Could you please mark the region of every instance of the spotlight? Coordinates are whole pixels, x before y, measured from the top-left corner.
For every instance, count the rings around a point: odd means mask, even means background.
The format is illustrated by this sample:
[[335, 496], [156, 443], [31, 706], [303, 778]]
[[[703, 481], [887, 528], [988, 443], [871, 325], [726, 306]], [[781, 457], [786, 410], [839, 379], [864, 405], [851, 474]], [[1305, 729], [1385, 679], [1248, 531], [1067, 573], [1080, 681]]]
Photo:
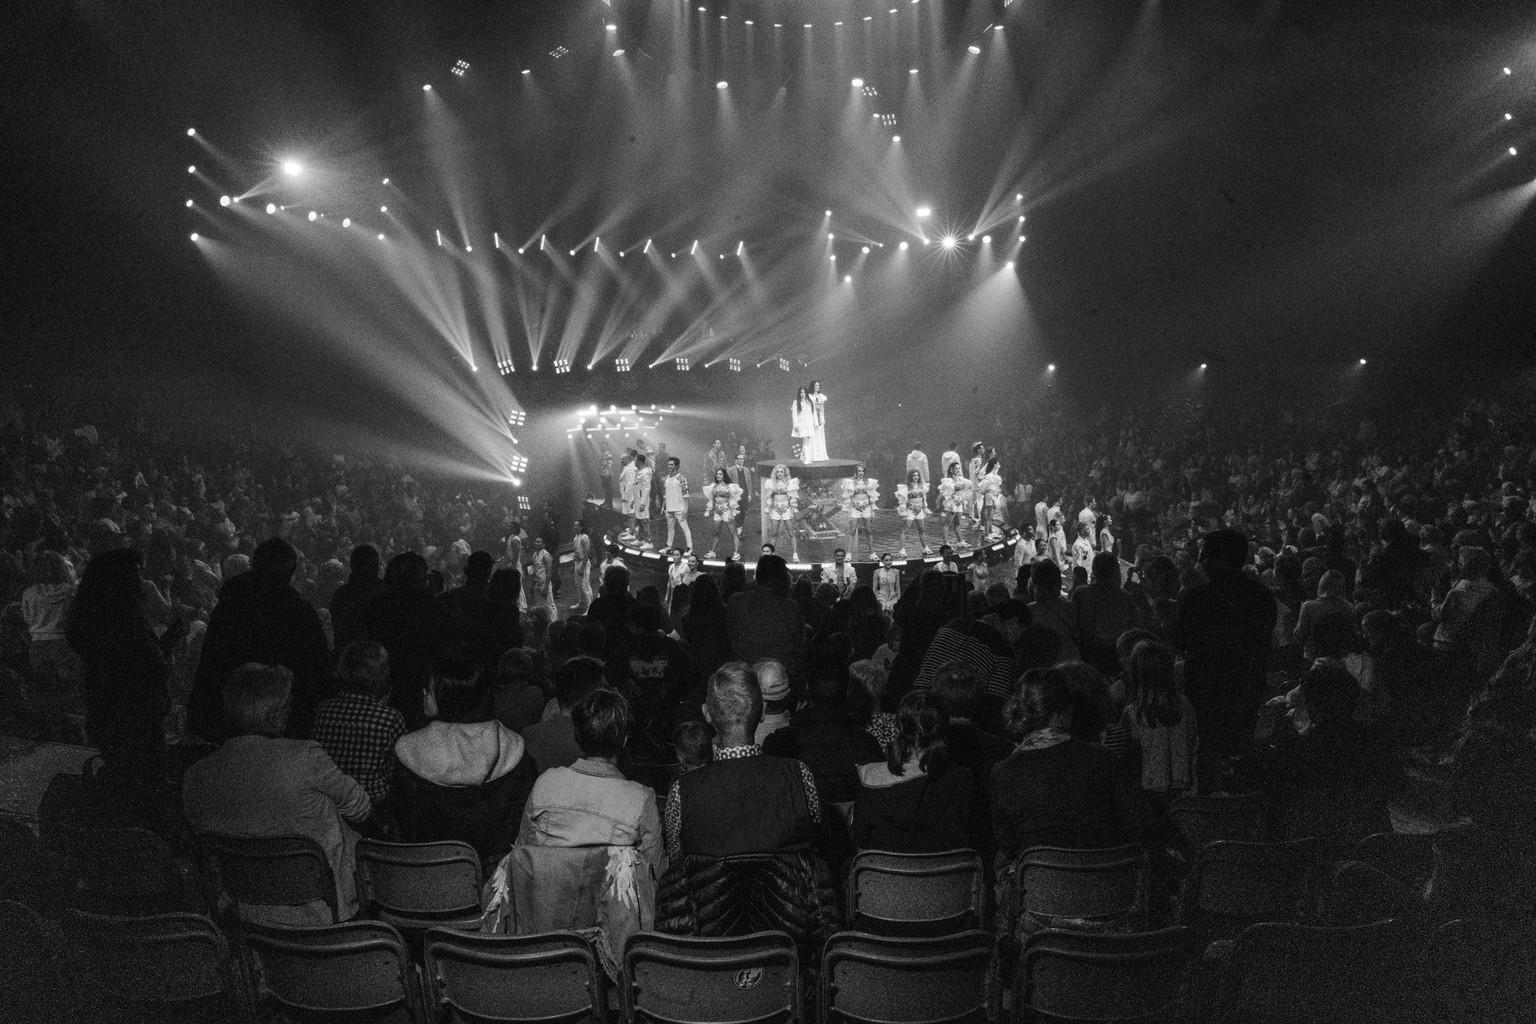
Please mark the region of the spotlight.
[[190, 208], [194, 206], [194, 200], [188, 198], [185, 203], [186, 207]]
[[308, 214], [308, 220], [312, 222], [316, 221], [318, 218], [318, 214], [314, 211], [310, 211]]
[[187, 169], [187, 174], [196, 174], [196, 169], [195, 165], [189, 165]]
[[1010, 271], [1014, 268], [1014, 264], [1012, 261], [1008, 261], [1005, 265], [1005, 269], [1010, 270]]
[[385, 236], [382, 232], [377, 235], [377, 240], [383, 241], [385, 240]]
[[982, 240], [984, 244], [990, 244], [992, 240], [990, 235], [985, 235]]
[[526, 76], [531, 74], [531, 69], [522, 69], [521, 74]]
[[1367, 365], [1367, 358], [1359, 358], [1359, 366], [1363, 366]]
[[631, 363], [629, 359], [623, 357], [614, 359], [615, 371], [622, 373], [631, 371]]
[[853, 88], [862, 88], [864, 85], [864, 79], [856, 77], [852, 79], [851, 84]]
[[428, 92], [432, 91], [432, 86], [429, 84], [423, 84], [423, 91]]
[[195, 136], [196, 132], [195, 128], [188, 127], [187, 132], [187, 136]]
[[837, 258], [835, 253], [830, 255], [829, 261], [835, 263]]
[[1025, 215], [1020, 215], [1018, 219], [1018, 223], [1024, 223], [1026, 219]]
[[851, 275], [845, 275], [844, 280], [844, 284], [851, 284], [852, 279]]
[[870, 249], [867, 245], [862, 247], [862, 253], [867, 256], [870, 252]]
[[1023, 198], [1022, 193], [1016, 193], [1016, 202], [1022, 202]]
[[920, 206], [915, 211], [915, 216], [918, 218], [926, 218], [932, 215], [931, 207], [925, 206]]
[[691, 369], [691, 360], [687, 357], [679, 357], [674, 360], [675, 369], [679, 371], [687, 371]]
[[571, 371], [571, 364], [569, 360], [556, 358], [554, 361], [554, 371], [557, 375], [566, 374]]
[[825, 216], [829, 218], [833, 215], [831, 210], [827, 209], [825, 212]]
[[1199, 368], [1202, 372], [1207, 369], [1207, 363], [1203, 362], [1199, 364]]
[[725, 90], [728, 86], [728, 82], [723, 80], [716, 83], [716, 88], [719, 90]]
[[979, 55], [981, 51], [980, 47], [974, 44], [973, 44], [968, 47], [969, 52], [974, 55]]
[[470, 68], [469, 62], [459, 59], [455, 63], [451, 69], [451, 73], [458, 77], [462, 78]]
[[294, 160], [284, 160], [281, 165], [282, 172], [290, 177], [300, 175], [303, 169], [301, 164]]
[[1516, 147], [1511, 146], [1508, 150], [1509, 156], [1517, 156], [1517, 151]]
[[791, 368], [790, 366], [790, 362], [787, 358], [781, 357], [778, 360], [778, 364], [781, 371], [785, 372], [789, 372]]
[[1512, 113], [1506, 112], [1503, 116], [1505, 121], [1512, 121], [1513, 117]]
[[834, 240], [835, 236], [834, 234], [829, 232], [827, 237], [829, 241]]
[[472, 245], [466, 244], [465, 249], [466, 253], [472, 253], [473, 250]]
[[268, 203], [265, 208], [265, 211], [269, 214], [275, 214], [277, 211], [277, 206], [273, 203]]
[[199, 234], [195, 232], [190, 235], [190, 241], [197, 242], [199, 239]]
[[1512, 71], [1510, 67], [1506, 66], [1502, 68], [1502, 72], [1507, 76], [1512, 74]]
[[976, 237], [974, 233], [970, 233], [967, 237], [967, 241], [974, 241]]
[[742, 368], [742, 364], [740, 358], [728, 358], [728, 369], [732, 372], [741, 372]]
[[608, 23], [605, 27], [606, 31], [611, 32], [616, 31], [617, 25], [612, 23]]
[[390, 178], [386, 177], [382, 179], [382, 184], [386, 186], [390, 185]]
[[343, 218], [343, 228], [349, 228], [351, 224], [350, 218]]
[[908, 70], [910, 75], [915, 75], [919, 73], [919, 68], [912, 68]]
[[1057, 366], [1053, 363], [1047, 365], [1047, 372], [1055, 372]]
[[896, 135], [892, 139], [893, 143], [901, 143], [901, 135]]
[[229, 196], [225, 195], [220, 197], [220, 205], [223, 207], [227, 207], [231, 204], [231, 200]]
[[[523, 426], [527, 420], [527, 414], [525, 410], [518, 409], [510, 413], [508, 417], [509, 425], [514, 427]], [[509, 373], [512, 366], [512, 360], [509, 358], [505, 360], [508, 367]]]
[[898, 247], [900, 251], [907, 251], [909, 247], [906, 241], [900, 242]]
[[618, 57], [623, 56], [625, 52], [625, 48], [619, 48], [612, 52], [614, 57]]
[[387, 205], [380, 205], [380, 213], [387, 213], [388, 209]]
[[754, 21], [751, 19], [747, 19], [743, 22], [746, 26], [750, 27], [754, 25]]
[[957, 246], [958, 242], [954, 236], [945, 236], [941, 242], [943, 248], [951, 250]]

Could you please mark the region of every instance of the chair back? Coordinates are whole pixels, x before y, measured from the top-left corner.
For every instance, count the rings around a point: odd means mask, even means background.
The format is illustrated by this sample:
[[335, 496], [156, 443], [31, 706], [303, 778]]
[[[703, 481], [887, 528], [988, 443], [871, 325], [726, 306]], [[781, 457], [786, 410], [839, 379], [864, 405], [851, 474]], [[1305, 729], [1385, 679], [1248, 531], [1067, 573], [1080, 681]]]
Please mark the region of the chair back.
[[851, 930], [882, 935], [939, 936], [986, 927], [985, 873], [980, 855], [973, 850], [954, 850], [941, 853], [917, 854], [864, 851], [856, 855], [849, 870], [847, 897], [847, 922]]
[[11, 1024], [40, 1024], [69, 1019], [74, 987], [65, 984], [60, 971], [60, 949], [56, 937], [33, 910], [19, 902], [0, 900], [0, 963], [5, 964], [5, 981], [0, 986], [0, 1019]]
[[1390, 919], [1366, 925], [1343, 927], [1319, 927], [1288, 923], [1265, 923], [1248, 926], [1235, 941], [1223, 980], [1219, 1020], [1226, 1022], [1272, 1022], [1276, 1024], [1316, 1024], [1324, 1021], [1339, 1022], [1411, 1019], [1403, 1002], [1410, 998], [1409, 970], [1414, 963], [1409, 954], [1409, 928], [1400, 920]]
[[1341, 848], [1358, 843], [1371, 835], [1392, 830], [1391, 818], [1384, 801], [1377, 795], [1363, 790], [1347, 788], [1305, 790], [1297, 798], [1282, 821], [1280, 838], [1287, 840], [1314, 838]]
[[214, 892], [238, 904], [264, 906], [299, 906], [315, 902], [326, 903], [335, 922], [340, 918], [334, 874], [324, 851], [312, 838], [301, 836], [287, 836], [262, 838], [234, 837], [210, 833], [199, 833], [198, 841]]
[[1381, 832], [1364, 837], [1348, 854], [1348, 859], [1363, 863], [1401, 882], [1410, 889], [1421, 893], [1429, 882], [1434, 870], [1436, 836], [1432, 833], [1413, 833]]
[[1194, 932], [1181, 926], [1157, 931], [1138, 933], [1089, 933], [1051, 929], [1034, 933], [1025, 941], [1015, 981], [1014, 1008], [1029, 1020], [1087, 1022], [1170, 1022], [1186, 1020], [1191, 966], [1202, 948]]
[[1296, 921], [1306, 914], [1313, 899], [1312, 874], [1315, 862], [1309, 845], [1296, 843], [1278, 844], [1220, 841], [1206, 845], [1183, 885], [1180, 908], [1180, 922], [1195, 928], [1208, 938], [1234, 938], [1246, 925], [1267, 921]]
[[259, 1001], [274, 1005], [286, 1015], [309, 1021], [324, 1020], [390, 1019], [419, 1020], [414, 971], [401, 934], [387, 923], [372, 921], [356, 921], [308, 928], [250, 924], [243, 931], [243, 940], [252, 957]]
[[802, 1003], [798, 957], [793, 940], [784, 932], [758, 932], [747, 935], [715, 938], [686, 937], [647, 933], [632, 936], [624, 950], [620, 990], [626, 1024], [778, 1024], [799, 1020]]
[[821, 1024], [983, 1024], [996, 1020], [999, 1010], [996, 963], [993, 938], [989, 932], [973, 930], [936, 938], [887, 937], [851, 932], [835, 934], [824, 947], [821, 975]]
[[63, 931], [76, 986], [85, 996], [121, 1006], [163, 1005], [227, 1002], [231, 993], [229, 946], [211, 919], [199, 914], [174, 913], [135, 917], [101, 915], [70, 909], [63, 918]]
[[143, 828], [86, 829], [62, 822], [51, 822], [46, 833], [49, 847], [59, 855], [65, 872], [66, 898], [76, 908], [132, 916], [204, 909], [194, 895], [197, 886], [192, 866], [179, 860], [160, 836]]
[[1219, 841], [1259, 842], [1266, 838], [1266, 801], [1261, 793], [1233, 795], [1191, 795], [1178, 798], [1170, 806], [1169, 813], [1194, 854], [1198, 854], [1208, 843]]
[[356, 857], [359, 902], [365, 914], [404, 930], [423, 930], [434, 925], [465, 928], [477, 926], [481, 916], [480, 904], [481, 894], [480, 859], [471, 845], [455, 841], [411, 844], [364, 840], [357, 842]]
[[1041, 918], [1107, 921], [1128, 916], [1145, 909], [1146, 857], [1141, 848], [1134, 845], [1084, 850], [1034, 846], [1022, 854], [1015, 880], [1019, 895], [1013, 905], [1021, 912]]
[[500, 1024], [581, 1024], [586, 1021], [601, 1024], [607, 1020], [604, 980], [593, 948], [586, 938], [572, 931], [523, 936], [472, 934], [434, 927], [426, 933], [424, 961], [431, 1009], [449, 1023]]

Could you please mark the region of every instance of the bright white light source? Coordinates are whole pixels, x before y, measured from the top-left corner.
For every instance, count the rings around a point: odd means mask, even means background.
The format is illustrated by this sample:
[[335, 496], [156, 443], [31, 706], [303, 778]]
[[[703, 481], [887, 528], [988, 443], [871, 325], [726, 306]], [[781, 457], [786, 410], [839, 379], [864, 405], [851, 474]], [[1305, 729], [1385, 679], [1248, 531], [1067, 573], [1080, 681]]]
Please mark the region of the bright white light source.
[[1511, 146], [1508, 150], [1509, 156], [1516, 156], [1518, 152], [1516, 147]]
[[900, 251], [907, 251], [909, 247], [906, 241], [900, 242], [898, 247]]
[[862, 246], [862, 253], [867, 256], [870, 252], [869, 246]]
[[265, 211], [269, 214], [274, 214], [277, 212], [277, 208], [276, 204], [272, 203], [268, 203], [265, 208]]
[[1505, 121], [1512, 121], [1513, 117], [1512, 113], [1506, 112], [1503, 116]]
[[857, 77], [852, 79], [851, 84], [853, 88], [862, 88], [864, 85], [864, 79]]
[[189, 198], [185, 201], [185, 206], [189, 208], [193, 207], [195, 205], [193, 200]]
[[472, 253], [473, 249], [472, 245], [466, 244], [465, 249], [466, 253]]
[[1203, 371], [1207, 369], [1207, 364], [1203, 362], [1199, 365], [1199, 369]]
[[835, 236], [834, 234], [829, 232], [827, 236], [829, 241], [834, 240]]
[[1048, 364], [1047, 368], [1048, 372], [1055, 372], [1056, 366], [1053, 362], [1052, 364]]
[[429, 84], [423, 84], [423, 91], [429, 92], [432, 90], [432, 86]]
[[968, 47], [969, 52], [974, 55], [978, 55], [982, 52], [979, 46], [973, 44]]
[[892, 141], [895, 143], [901, 143], [901, 135], [894, 135]]
[[381, 241], [385, 240], [385, 234], [381, 233], [377, 235], [377, 239]]
[[954, 249], [957, 245], [957, 239], [953, 236], [945, 236], [942, 240], [941, 244], [946, 249]]
[[197, 242], [199, 239], [199, 234], [195, 232], [190, 235], [190, 238], [193, 242]]
[[1502, 68], [1504, 75], [1511, 75], [1512, 71], [1510, 67], [1506, 66]]
[[724, 80], [716, 82], [716, 88], [722, 90], [726, 89], [728, 87], [728, 83]]
[[612, 23], [608, 23], [605, 27], [607, 31], [612, 32], [616, 31], [617, 25]]
[[852, 279], [850, 275], [845, 275], [844, 280], [844, 284], [851, 284]]
[[390, 178], [386, 177], [382, 179], [382, 184], [386, 186], [390, 184]]
[[1367, 359], [1361, 358], [1358, 364], [1362, 366], [1367, 365]]
[[302, 173], [302, 165], [298, 162], [294, 160], [284, 160], [281, 165], [282, 172], [289, 176], [297, 176]]
[[919, 73], [919, 68], [912, 68], [908, 70], [910, 75], [915, 75]]
[[351, 224], [350, 218], [344, 218], [342, 223], [344, 228], [349, 228]]
[[521, 74], [526, 76], [531, 74], [531, 69], [522, 69]]
[[195, 128], [188, 127], [187, 132], [187, 136], [195, 136], [196, 132]]
[[387, 213], [388, 209], [387, 205], [381, 205], [380, 210], [381, 213]]
[[982, 240], [984, 244], [990, 244], [992, 240], [990, 235], [985, 235]]
[[916, 217], [921, 218], [926, 218], [930, 216], [932, 212], [931, 207], [925, 206], [917, 208], [915, 212]]
[[189, 165], [187, 169], [187, 174], [196, 174], [196, 169], [195, 165]]
[[974, 241], [976, 237], [974, 233], [972, 233], [967, 235], [967, 241]]
[[225, 195], [220, 197], [220, 205], [223, 207], [227, 207], [231, 204], [231, 200], [229, 196]]
[[1012, 261], [1008, 261], [1005, 265], [1005, 269], [1010, 270], [1014, 269], [1014, 264]]
[[613, 51], [613, 56], [618, 57], [623, 56], [625, 52], [625, 48], [619, 48]]
[[308, 215], [308, 219], [311, 223], [318, 219], [318, 215], [316, 211], [309, 211]]

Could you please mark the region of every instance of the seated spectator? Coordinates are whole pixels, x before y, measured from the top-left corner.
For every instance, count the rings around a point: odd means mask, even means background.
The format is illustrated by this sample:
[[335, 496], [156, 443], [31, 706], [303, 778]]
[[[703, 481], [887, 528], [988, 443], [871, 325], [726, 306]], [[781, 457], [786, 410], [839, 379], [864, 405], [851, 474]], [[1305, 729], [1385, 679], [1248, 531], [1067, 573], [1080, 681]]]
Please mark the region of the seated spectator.
[[946, 745], [951, 762], [969, 770], [974, 782], [973, 831], [980, 852], [989, 855], [992, 845], [989, 787], [993, 768], [1012, 753], [1014, 745], [1003, 737], [983, 730], [976, 721], [984, 705], [985, 690], [983, 681], [973, 668], [963, 663], [952, 663], [941, 670], [935, 678], [932, 692], [948, 713], [949, 723], [946, 735]]
[[666, 845], [670, 856], [728, 857], [738, 854], [809, 850], [822, 818], [821, 799], [809, 767], [793, 758], [768, 756], [752, 741], [762, 713], [761, 691], [749, 665], [733, 661], [715, 673], [708, 682], [704, 716], [716, 732], [714, 761], [679, 777], [671, 786], [665, 808]]
[[33, 564], [32, 582], [21, 595], [21, 609], [30, 638], [29, 663], [33, 677], [44, 693], [57, 696], [67, 681], [71, 682], [76, 668], [64, 631], [68, 608], [74, 594], [76, 583], [74, 567], [57, 551], [44, 551], [39, 553]]
[[902, 700], [897, 712], [897, 736], [885, 761], [861, 765], [851, 834], [857, 848], [904, 852], [934, 852], [978, 845], [973, 831], [974, 777], [968, 768], [953, 764], [944, 741], [949, 717], [938, 697], [926, 691], [913, 691]]
[[[285, 738], [293, 676], [287, 668], [247, 664], [236, 669], [224, 687], [222, 731], [229, 737], [218, 750], [189, 767], [183, 779], [183, 804], [189, 822], [195, 831], [254, 838], [301, 836], [313, 839], [324, 850], [334, 875], [341, 920], [353, 918], [358, 910], [354, 879], [355, 827], [371, 815], [371, 801], [362, 786], [341, 771], [316, 741]], [[241, 906], [241, 915], [247, 919], [278, 924], [330, 924], [330, 912], [324, 903], [317, 901], [297, 907]]]
[[789, 726], [794, 703], [788, 674], [783, 665], [770, 659], [764, 659], [752, 666], [762, 694], [763, 706], [762, 720], [757, 727], [754, 740], [758, 745], [762, 745], [770, 734]]
[[598, 688], [572, 706], [570, 717], [582, 757], [570, 767], [555, 767], [541, 773], [527, 800], [515, 847], [493, 875], [491, 890], [507, 892], [504, 900], [493, 899], [488, 909], [512, 917], [510, 930], [523, 934], [598, 927], [608, 962], [616, 962], [629, 935], [654, 928], [656, 886], [665, 869], [665, 852], [654, 792], [647, 786], [624, 779], [617, 762], [626, 747], [631, 717], [627, 699], [614, 691]]
[[704, 721], [693, 720], [680, 723], [673, 731], [672, 745], [678, 761], [679, 773], [685, 773], [704, 766], [713, 760], [713, 742], [715, 734], [713, 728]]
[[395, 742], [406, 733], [404, 718], [388, 704], [390, 681], [388, 654], [381, 645], [367, 641], [355, 641], [341, 652], [333, 677], [342, 694], [321, 703], [316, 716], [315, 738], [340, 770], [362, 785], [375, 805], [383, 803], [389, 794], [395, 769]]
[[849, 667], [848, 709], [852, 720], [863, 727], [880, 745], [888, 755], [896, 736], [896, 717], [894, 713], [881, 711], [889, 676], [885, 667], [868, 659], [855, 661]]
[[547, 699], [542, 684], [542, 676], [539, 663], [528, 649], [519, 647], [506, 650], [497, 663], [492, 692], [496, 719], [509, 729], [521, 733], [531, 726], [541, 721]]
[[1303, 645], [1303, 657], [1309, 663], [1319, 657], [1341, 657], [1347, 652], [1338, 650], [1336, 642], [1330, 649], [1320, 649], [1318, 641], [1320, 636], [1338, 636], [1338, 628], [1330, 633], [1327, 624], [1342, 621], [1344, 636], [1352, 634], [1354, 607], [1344, 597], [1345, 581], [1342, 573], [1337, 570], [1327, 570], [1319, 580], [1316, 599], [1302, 603], [1295, 631], [1295, 639]]
[[766, 555], [756, 563], [756, 585], [732, 595], [726, 606], [727, 628], [732, 656], [751, 665], [767, 658], [785, 666], [792, 678], [796, 678], [803, 664], [806, 641], [806, 619], [799, 604], [789, 597], [790, 580], [787, 564], [777, 555]]
[[1196, 727], [1194, 710], [1178, 685], [1176, 666], [1171, 649], [1156, 640], [1142, 640], [1131, 650], [1126, 678], [1127, 702], [1120, 722], [1130, 738], [1132, 764], [1138, 764], [1142, 791], [1173, 797], [1190, 790], [1193, 786]]
[[1127, 745], [1127, 733], [1120, 723], [1121, 709], [1114, 701], [1109, 682], [1098, 670], [1083, 661], [1061, 663], [1056, 667], [1066, 675], [1072, 695], [1073, 718], [1068, 730], [1074, 738], [1102, 746], [1118, 757], [1124, 757]]
[[1059, 669], [1038, 669], [1025, 674], [1018, 694], [1010, 700], [1004, 711], [1007, 733], [1019, 743], [1015, 751], [993, 769], [991, 784], [992, 817], [999, 870], [1033, 846], [1088, 848], [1116, 846], [1132, 838], [1130, 803], [1119, 779], [1119, 768], [1113, 755], [1096, 745], [1071, 737], [1072, 699], [1068, 676]]
[[846, 663], [840, 657], [841, 648], [828, 641], [819, 644], [808, 656], [808, 702], [791, 716], [790, 725], [769, 735], [762, 746], [765, 753], [786, 758], [795, 758], [807, 765], [815, 779], [820, 798], [829, 804], [851, 804], [858, 790], [858, 765], [881, 759], [883, 755], [880, 744], [852, 719], [846, 701], [848, 682]]
[[575, 658], [566, 662], [555, 674], [556, 704], [558, 713], [524, 729], [521, 734], [538, 772], [571, 765], [581, 758], [580, 749], [576, 742], [570, 713], [575, 704], [590, 693], [604, 685], [603, 666], [593, 659]]
[[436, 718], [425, 727], [402, 736], [396, 743], [397, 768], [393, 807], [402, 838], [409, 843], [455, 839], [473, 846], [484, 862], [493, 863], [506, 853], [516, 838], [519, 820], [538, 772], [522, 738], [490, 717], [490, 693], [480, 683], [477, 668], [462, 659], [446, 659], [433, 671], [427, 708]]
[[1505, 600], [1489, 578], [1492, 560], [1488, 552], [1479, 547], [1463, 546], [1457, 553], [1462, 576], [1448, 589], [1437, 592], [1432, 612], [1436, 625], [1432, 641], [1437, 649], [1465, 657], [1471, 663], [1474, 679], [1486, 679], [1496, 668], [1500, 653], [1497, 646], [1501, 630]]

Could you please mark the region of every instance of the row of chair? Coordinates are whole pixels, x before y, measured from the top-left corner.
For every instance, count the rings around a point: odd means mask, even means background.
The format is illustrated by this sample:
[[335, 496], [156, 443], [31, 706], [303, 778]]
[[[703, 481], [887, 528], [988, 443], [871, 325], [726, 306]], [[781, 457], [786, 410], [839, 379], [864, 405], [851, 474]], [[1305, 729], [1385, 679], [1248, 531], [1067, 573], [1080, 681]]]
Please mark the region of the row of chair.
[[1503, 934], [1470, 921], [1445, 924], [1417, 956], [1409, 927], [1395, 920], [1339, 929], [1264, 923], [1244, 930], [1226, 957], [1213, 993], [1198, 993], [1194, 978], [1201, 945], [1192, 931], [1179, 926], [1148, 933], [1037, 932], [1024, 942], [1013, 987], [1004, 995], [998, 981], [997, 947], [989, 933], [974, 930], [940, 938], [895, 938], [848, 932], [833, 935], [820, 954], [814, 997], [808, 997], [799, 957], [790, 936], [774, 931], [723, 939], [638, 934], [626, 945], [617, 992], [610, 992], [592, 946], [580, 935], [486, 936], [433, 927], [425, 933], [423, 966], [416, 967], [398, 930], [380, 921], [361, 921], [307, 928], [252, 926], [242, 934], [243, 964], [210, 919], [195, 914], [115, 919], [72, 910], [65, 917], [62, 951], [33, 913], [15, 903], [0, 903], [1, 948], [19, 983], [0, 987], [0, 1013], [10, 1022], [68, 1018], [69, 993], [79, 993], [86, 1020], [238, 1019], [253, 1011], [258, 1019], [498, 1024], [570, 1024], [609, 1021], [697, 1024], [954, 1024], [1005, 1020], [1098, 1022], [1391, 1020], [1528, 1021], [1533, 991], [1528, 946], [1512, 948]]

